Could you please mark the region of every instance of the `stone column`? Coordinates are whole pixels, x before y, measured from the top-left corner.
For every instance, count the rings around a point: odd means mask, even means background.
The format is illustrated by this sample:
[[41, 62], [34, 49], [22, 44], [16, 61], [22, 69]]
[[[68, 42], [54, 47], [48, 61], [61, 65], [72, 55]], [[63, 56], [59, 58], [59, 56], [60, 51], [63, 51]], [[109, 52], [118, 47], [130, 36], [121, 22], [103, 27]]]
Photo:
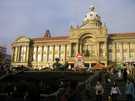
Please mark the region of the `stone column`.
[[48, 64], [49, 56], [49, 45], [46, 45], [46, 49], [47, 47], [46, 52], [46, 60]]
[[66, 46], [66, 59], [70, 59], [68, 58], [71, 57], [71, 47], [68, 43]]
[[97, 42], [97, 43], [96, 47], [97, 45], [96, 49], [97, 59], [98, 62], [100, 62], [100, 42]]
[[18, 53], [18, 46], [16, 46], [16, 61], [17, 63]]
[[17, 62], [18, 56], [18, 46], [16, 46], [16, 55], [15, 59], [16, 61], [14, 62]]
[[25, 62], [27, 62], [27, 47], [26, 45], [25, 57]]
[[123, 43], [122, 41], [121, 46], [122, 50], [120, 51], [122, 51], [121, 54], [122, 59], [120, 60], [123, 61], [124, 60], [124, 56], [123, 47]]
[[36, 62], [38, 62], [38, 46], [36, 46], [36, 51], [35, 55], [36, 59]]
[[76, 50], [75, 54], [76, 52], [75, 57], [76, 55], [79, 51], [79, 42], [77, 40], [76, 46]]
[[116, 43], [114, 43], [114, 62], [118, 61], [117, 60], [116, 55], [117, 54], [116, 51]]
[[82, 43], [80, 43], [79, 45], [80, 49], [79, 47], [79, 51], [82, 55]]
[[26, 58], [25, 60], [26, 56], [26, 44], [23, 48], [23, 56], [24, 54], [23, 58], [23, 62], [25, 62]]
[[49, 60], [47, 61], [52, 62], [53, 60], [53, 45], [50, 45], [49, 52], [48, 51], [49, 55]]
[[61, 61], [64, 61], [65, 59], [65, 45], [61, 45]]
[[53, 45], [53, 62], [55, 59], [55, 45]]
[[68, 56], [71, 57], [71, 51], [72, 47], [71, 42], [68, 46], [69, 48], [69, 52]]
[[15, 55], [14, 58], [14, 62], [16, 62], [17, 58], [16, 60], [17, 56], [17, 47], [13, 47], [15, 48], [14, 55]]
[[24, 49], [22, 45], [20, 48], [20, 62], [23, 62], [24, 54], [23, 53], [23, 49]]
[[20, 63], [21, 61], [21, 46], [19, 46], [19, 59], [18, 59]]
[[47, 56], [48, 48], [45, 44], [43, 52], [43, 60], [45, 64], [47, 61]]
[[61, 45], [59, 45], [59, 57], [61, 60]]
[[19, 50], [20, 48], [19, 57], [19, 62], [22, 62], [23, 57], [22, 54], [22, 46], [20, 46]]
[[19, 62], [21, 62], [21, 46], [19, 46]]
[[29, 46], [26, 46], [26, 62], [30, 61], [29, 60]]
[[127, 54], [128, 52], [128, 56], [127, 59], [130, 59], [130, 43], [128, 41], [128, 49], [126, 50], [128, 50]]
[[37, 55], [38, 59], [38, 62], [41, 62], [42, 60], [42, 46], [38, 46], [38, 57]]
[[19, 62], [19, 46], [17, 46], [17, 60], [15, 61]]
[[41, 60], [43, 63], [43, 58], [44, 46], [42, 46], [42, 51], [41, 56]]
[[104, 44], [105, 44], [105, 66], [109, 65], [108, 64], [108, 48], [106, 40]]
[[15, 47], [12, 47], [12, 62], [16, 61], [15, 60]]
[[47, 46], [47, 63], [49, 60], [49, 50], [50, 46], [48, 44]]
[[18, 62], [18, 46], [16, 46], [17, 50], [16, 48], [16, 62]]

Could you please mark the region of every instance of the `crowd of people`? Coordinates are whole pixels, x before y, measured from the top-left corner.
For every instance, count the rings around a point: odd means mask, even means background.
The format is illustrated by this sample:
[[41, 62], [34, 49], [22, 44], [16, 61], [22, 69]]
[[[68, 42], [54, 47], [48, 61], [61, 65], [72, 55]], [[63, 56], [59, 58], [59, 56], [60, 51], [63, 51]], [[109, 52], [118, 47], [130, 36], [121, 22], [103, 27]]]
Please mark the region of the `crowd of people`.
[[10, 72], [10, 66], [5, 64], [0, 64], [0, 76], [9, 72]]
[[[133, 81], [131, 80], [127, 80], [127, 82], [125, 86], [125, 93], [122, 94], [125, 95], [126, 95], [127, 100], [125, 101], [135, 101], [135, 86]], [[113, 82], [113, 85], [111, 86], [110, 93], [108, 97], [108, 101], [118, 101], [118, 97], [122, 95], [121, 91], [116, 82]], [[97, 83], [95, 87], [96, 91], [96, 101], [103, 101], [104, 88], [100, 81], [97, 81]]]
[[[126, 101], [135, 101], [135, 83], [134, 79], [128, 77], [127, 69], [125, 67], [125, 69], [115, 72], [117, 71], [112, 71], [107, 74], [105, 74], [105, 81], [106, 83], [110, 83], [111, 84], [110, 91], [108, 95], [108, 101], [120, 101], [118, 100], [119, 96], [123, 95], [126, 96]], [[95, 91], [96, 97], [96, 101], [103, 101], [103, 95], [105, 91], [104, 86], [101, 82], [102, 81], [97, 81], [97, 83], [95, 87], [96, 93]], [[124, 83], [124, 93], [123, 91], [122, 93], [120, 88], [122, 88], [117, 85], [117, 81], [118, 83], [119, 81], [123, 83]], [[106, 71], [105, 73], [107, 73]]]
[[[80, 92], [79, 88], [78, 83], [77, 81], [67, 80], [61, 81], [59, 82], [55, 81], [55, 84], [53, 81], [47, 84], [47, 85], [45, 84], [46, 80], [44, 83], [41, 83], [41, 81], [36, 81], [30, 80], [32, 81], [26, 80], [22, 80], [15, 82], [11, 82], [1, 83], [0, 86], [0, 94], [5, 93], [6, 95], [5, 94], [2, 100], [2, 95], [0, 95], [1, 100], [4, 101], [34, 101], [39, 101], [41, 98], [40, 94], [43, 92], [47, 94], [46, 95], [43, 101], [47, 101], [49, 100], [51, 101], [82, 101], [81, 98], [79, 91]], [[54, 100], [53, 97], [53, 96], [57, 96], [57, 100], [56, 99]], [[44, 91], [40, 91], [43, 89], [44, 89]], [[3, 87], [2, 85], [3, 83]]]
[[66, 82], [63, 86], [64, 90], [63, 88], [63, 92], [59, 97], [59, 101], [82, 101], [80, 92], [78, 83], [75, 81], [70, 81]]
[[[119, 96], [123, 95], [126, 96], [127, 100], [128, 101], [135, 101], [135, 83], [134, 79], [128, 77], [128, 73], [126, 68], [124, 68], [124, 69], [116, 71], [114, 70], [107, 70], [104, 72], [105, 82], [105, 83], [109, 83], [111, 84], [110, 91], [108, 95], [108, 101], [118, 101], [119, 97]], [[7, 82], [6, 91], [8, 95], [7, 99], [11, 99], [11, 97], [16, 97], [21, 96], [23, 100], [24, 101], [31, 101], [31, 99], [40, 99], [40, 88], [39, 83], [29, 83], [28, 85], [23, 82], [20, 82], [16, 84], [18, 85], [13, 85]], [[67, 82], [62, 82], [58, 88], [57, 89], [61, 88], [63, 89], [61, 93], [59, 91], [59, 94], [58, 101], [82, 101], [81, 91], [80, 91], [79, 87], [78, 82], [74, 81], [65, 81]], [[98, 80], [97, 81], [94, 88], [95, 90], [96, 101], [104, 101], [103, 99], [103, 95], [104, 95], [106, 91], [105, 86], [102, 80], [102, 79]], [[58, 70], [65, 71], [68, 69], [68, 62], [65, 62], [65, 63], [63, 66], [60, 62], [59, 64], [59, 59], [56, 59], [56, 62], [53, 64], [54, 70]], [[5, 67], [1, 65], [0, 66], [0, 73], [7, 73], [8, 70], [8, 72], [11, 70], [5, 69]], [[124, 83], [124, 92], [122, 92], [121, 87], [118, 86], [118, 81], [120, 81]]]

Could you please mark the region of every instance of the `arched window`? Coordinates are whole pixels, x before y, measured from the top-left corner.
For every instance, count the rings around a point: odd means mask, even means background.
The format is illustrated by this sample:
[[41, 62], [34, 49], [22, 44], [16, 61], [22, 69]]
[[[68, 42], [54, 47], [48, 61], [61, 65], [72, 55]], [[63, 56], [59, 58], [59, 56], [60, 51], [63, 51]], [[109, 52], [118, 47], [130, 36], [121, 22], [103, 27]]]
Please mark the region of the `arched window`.
[[94, 41], [92, 37], [87, 37], [83, 39], [82, 42], [82, 53], [83, 53], [85, 57], [94, 57], [96, 54], [96, 48], [95, 39]]

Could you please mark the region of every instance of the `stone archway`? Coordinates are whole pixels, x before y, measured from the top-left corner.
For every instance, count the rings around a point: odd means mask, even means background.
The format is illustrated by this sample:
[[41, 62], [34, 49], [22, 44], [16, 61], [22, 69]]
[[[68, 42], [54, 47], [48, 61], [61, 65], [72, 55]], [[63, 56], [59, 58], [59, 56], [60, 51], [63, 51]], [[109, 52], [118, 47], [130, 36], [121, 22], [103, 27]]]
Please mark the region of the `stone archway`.
[[80, 37], [79, 42], [79, 48], [81, 49], [78, 51], [84, 55], [84, 57], [88, 58], [92, 58], [91, 59], [96, 57], [97, 53], [97, 48], [96, 39], [92, 34], [88, 33], [84, 34]]

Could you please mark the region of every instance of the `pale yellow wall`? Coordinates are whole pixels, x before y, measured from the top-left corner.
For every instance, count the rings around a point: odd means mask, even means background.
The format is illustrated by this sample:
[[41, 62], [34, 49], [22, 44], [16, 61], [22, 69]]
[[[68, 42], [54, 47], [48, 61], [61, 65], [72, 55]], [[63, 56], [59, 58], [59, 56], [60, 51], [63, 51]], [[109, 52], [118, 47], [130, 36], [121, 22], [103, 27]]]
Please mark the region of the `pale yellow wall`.
[[[125, 41], [120, 41], [122, 42], [113, 42], [112, 44], [112, 59], [109, 59], [110, 61], [118, 63], [124, 63], [126, 61], [130, 60], [134, 60], [135, 58], [135, 43], [131, 41], [132, 42], [127, 41], [129, 42]], [[110, 55], [111, 53], [109, 53], [110, 58], [111, 56]]]
[[34, 46], [33, 53], [33, 60], [32, 62], [33, 68], [37, 68], [39, 67], [41, 68], [49, 66], [47, 65], [51, 65], [55, 62], [55, 58], [60, 58], [60, 62], [64, 62], [66, 58], [70, 56], [69, 52], [69, 48], [71, 48], [67, 45], [63, 44], [57, 44], [55, 45], [50, 45], [38, 46]]
[[[45, 45], [34, 45], [33, 52], [32, 57], [33, 55], [33, 59], [32, 64], [35, 69], [36, 66], [36, 68], [40, 67], [41, 68], [46, 67], [48, 62], [52, 63], [50, 64], [54, 63], [56, 57], [59, 57], [62, 63], [63, 61], [64, 63], [65, 59], [70, 60], [71, 56], [71, 44], [56, 44], [51, 45], [47, 44], [48, 45], [43, 44]], [[108, 41], [108, 53], [109, 57], [107, 61], [109, 61], [113, 62], [120, 63], [124, 62], [128, 60], [132, 60], [135, 59], [135, 42], [129, 41], [131, 42], [124, 41], [118, 42], [114, 40], [110, 44]], [[23, 63], [28, 62], [29, 57], [30, 58], [28, 54], [29, 50], [32, 47], [29, 47], [25, 45], [19, 46], [14, 47], [13, 51], [14, 57], [14, 63], [18, 63], [19, 62]], [[94, 47], [88, 47], [89, 49], [94, 51], [96, 55], [95, 56], [99, 61], [103, 62], [105, 57], [106, 57], [106, 53], [105, 53], [107, 49], [106, 49], [107, 47], [105, 42], [101, 42], [98, 46], [96, 42]], [[76, 52], [80, 45], [75, 44], [77, 45], [74, 48]], [[99, 56], [98, 53], [98, 48], [99, 49]], [[104, 53], [100, 52], [101, 49], [103, 52]], [[109, 51], [110, 50], [112, 51]]]

